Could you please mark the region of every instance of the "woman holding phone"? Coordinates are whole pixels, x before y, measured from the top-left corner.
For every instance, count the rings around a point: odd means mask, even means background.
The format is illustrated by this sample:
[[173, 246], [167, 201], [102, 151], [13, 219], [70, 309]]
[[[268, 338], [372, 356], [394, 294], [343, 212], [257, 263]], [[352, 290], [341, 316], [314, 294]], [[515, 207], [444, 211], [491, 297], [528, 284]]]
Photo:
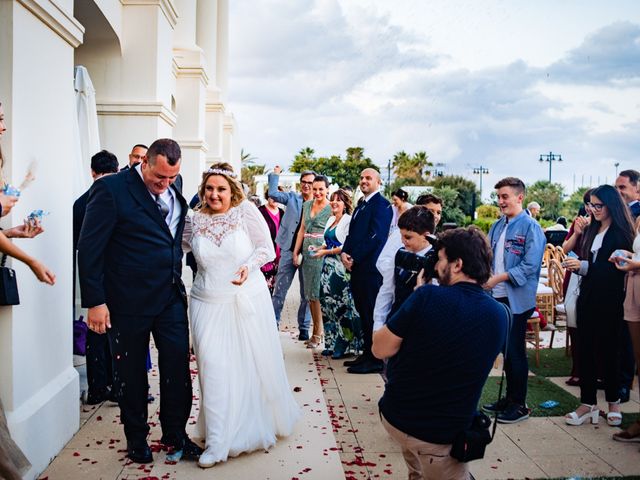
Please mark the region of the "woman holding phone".
[[[570, 227], [568, 234], [562, 245], [564, 253], [571, 256], [581, 257], [581, 247], [580, 242], [583, 233], [588, 226], [591, 220], [591, 210], [589, 206], [593, 189], [588, 189], [583, 196], [583, 206], [581, 206], [575, 219]], [[573, 320], [570, 326], [569, 311], [567, 315], [568, 324], [567, 328], [571, 344], [571, 348], [572, 368], [570, 377], [566, 382], [567, 385], [574, 386], [579, 386], [580, 382], [580, 376], [578, 348], [579, 342], [577, 328]], [[563, 297], [566, 303], [571, 277], [573, 272], [566, 270], [563, 284]]]
[[605, 396], [608, 403], [607, 423], [613, 427], [621, 424], [619, 389], [619, 337], [623, 322], [624, 284], [625, 272], [619, 270], [609, 260], [613, 252], [619, 249], [630, 250], [633, 242], [633, 230], [630, 214], [620, 195], [615, 188], [609, 185], [603, 185], [593, 190], [589, 204], [593, 217], [581, 237], [581, 258], [567, 258], [564, 262], [568, 270], [578, 273], [582, 278], [577, 304], [577, 320], [579, 343], [581, 406], [566, 415], [565, 422], [570, 425], [580, 425], [589, 420], [594, 424], [598, 424], [599, 414], [596, 395], [597, 391], [596, 353], [598, 342], [603, 350]]

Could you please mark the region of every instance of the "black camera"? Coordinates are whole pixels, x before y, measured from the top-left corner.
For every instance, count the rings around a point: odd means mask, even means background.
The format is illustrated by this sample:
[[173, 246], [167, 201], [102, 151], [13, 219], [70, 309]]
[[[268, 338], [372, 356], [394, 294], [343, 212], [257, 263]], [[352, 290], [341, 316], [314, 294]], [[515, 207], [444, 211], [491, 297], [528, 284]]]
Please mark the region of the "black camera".
[[438, 260], [438, 242], [436, 237], [432, 235], [426, 235], [433, 248], [428, 251], [425, 255], [420, 255], [401, 249], [396, 253], [395, 261], [395, 265], [407, 272], [411, 272], [411, 277], [416, 277], [422, 269], [424, 272], [424, 276], [426, 280], [436, 277], [435, 266]]

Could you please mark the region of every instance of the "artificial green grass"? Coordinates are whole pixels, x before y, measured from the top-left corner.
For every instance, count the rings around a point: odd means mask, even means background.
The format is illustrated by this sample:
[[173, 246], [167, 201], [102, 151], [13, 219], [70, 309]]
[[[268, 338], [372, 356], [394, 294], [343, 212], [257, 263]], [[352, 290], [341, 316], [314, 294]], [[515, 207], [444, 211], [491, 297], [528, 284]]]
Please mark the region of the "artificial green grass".
[[640, 420], [640, 413], [623, 413], [623, 416], [621, 428], [625, 429], [628, 427], [633, 423], [639, 420]]
[[566, 355], [564, 348], [560, 348], [548, 349], [540, 349], [540, 367], [537, 367], [535, 361], [535, 349], [527, 349], [529, 368], [534, 374], [545, 377], [561, 377], [570, 376], [572, 364], [571, 357]]
[[[575, 410], [580, 404], [578, 399], [560, 387], [543, 377], [534, 376], [536, 377], [528, 377], [528, 383], [527, 402], [528, 406], [531, 410], [530, 416], [535, 417], [562, 416], [571, 411]], [[500, 377], [489, 377], [483, 389], [479, 405], [481, 407], [483, 404], [495, 402], [498, 396]], [[556, 407], [549, 409], [542, 408], [538, 405], [548, 400], [554, 400], [560, 403]], [[502, 395], [505, 395], [506, 380]]]

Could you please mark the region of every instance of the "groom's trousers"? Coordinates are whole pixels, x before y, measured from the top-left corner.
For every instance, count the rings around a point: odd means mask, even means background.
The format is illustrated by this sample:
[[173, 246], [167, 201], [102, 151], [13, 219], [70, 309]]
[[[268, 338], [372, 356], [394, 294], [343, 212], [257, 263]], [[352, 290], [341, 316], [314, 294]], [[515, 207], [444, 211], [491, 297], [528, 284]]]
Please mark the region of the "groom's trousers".
[[111, 314], [111, 328], [108, 332], [113, 359], [114, 373], [114, 384], [117, 394], [126, 437], [129, 442], [138, 443], [144, 442], [149, 431], [147, 420], [148, 413], [147, 409], [148, 383], [146, 364], [147, 354], [151, 333], [158, 351], [158, 364], [160, 375], [160, 420], [164, 442], [175, 446], [186, 437], [186, 426], [192, 405], [192, 387], [189, 366], [189, 338], [186, 305], [178, 293], [157, 316], [148, 316]]

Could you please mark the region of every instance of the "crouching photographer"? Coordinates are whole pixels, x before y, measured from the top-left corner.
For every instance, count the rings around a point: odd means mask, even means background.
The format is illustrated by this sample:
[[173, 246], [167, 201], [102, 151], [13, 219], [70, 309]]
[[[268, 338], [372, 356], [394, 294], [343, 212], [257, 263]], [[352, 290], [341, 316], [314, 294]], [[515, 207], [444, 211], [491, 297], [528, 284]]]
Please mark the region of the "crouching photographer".
[[380, 359], [388, 358], [387, 374], [388, 380], [379, 405], [383, 425], [390, 435], [400, 446], [409, 471], [409, 478], [430, 478], [469, 479], [468, 465], [450, 456], [454, 439], [472, 427], [481, 391], [495, 359], [504, 344], [507, 331], [507, 312], [503, 306], [482, 290], [491, 273], [492, 252], [485, 235], [474, 226], [467, 229], [460, 228], [443, 232], [438, 239], [438, 260], [435, 267], [440, 286], [425, 285], [415, 290], [379, 330], [373, 336], [373, 354]]

